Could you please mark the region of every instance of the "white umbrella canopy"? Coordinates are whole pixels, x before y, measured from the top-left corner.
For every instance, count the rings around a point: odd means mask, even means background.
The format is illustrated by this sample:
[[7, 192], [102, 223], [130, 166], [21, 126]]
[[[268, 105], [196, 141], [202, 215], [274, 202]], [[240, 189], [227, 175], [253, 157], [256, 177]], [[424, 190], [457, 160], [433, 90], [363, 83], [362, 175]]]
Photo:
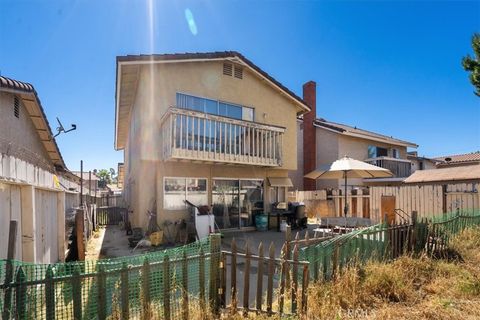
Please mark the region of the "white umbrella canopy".
[[394, 175], [387, 169], [376, 166], [357, 160], [345, 156], [329, 165], [323, 166], [305, 175], [304, 177], [312, 179], [336, 179], [345, 178], [345, 173], [347, 173], [347, 178], [382, 178], [391, 177]]
[[330, 165], [324, 166], [305, 175], [304, 177], [312, 179], [345, 179], [345, 201], [344, 214], [347, 215], [348, 208], [347, 207], [347, 178], [382, 178], [391, 177], [394, 175], [387, 169], [376, 166], [357, 160], [345, 156], [345, 157], [335, 161]]

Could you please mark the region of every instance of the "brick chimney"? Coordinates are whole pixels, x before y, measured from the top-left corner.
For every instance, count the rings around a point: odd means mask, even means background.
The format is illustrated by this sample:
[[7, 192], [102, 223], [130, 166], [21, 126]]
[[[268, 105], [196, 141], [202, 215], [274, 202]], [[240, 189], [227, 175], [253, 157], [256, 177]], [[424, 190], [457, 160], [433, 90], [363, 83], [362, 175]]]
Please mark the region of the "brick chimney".
[[[313, 81], [309, 81], [303, 85], [303, 99], [311, 110], [310, 112], [304, 115], [303, 128], [303, 158], [304, 164], [303, 173], [304, 175], [316, 169], [316, 128], [312, 125], [316, 117], [316, 83]], [[304, 178], [304, 190], [316, 190], [316, 181], [312, 179]]]

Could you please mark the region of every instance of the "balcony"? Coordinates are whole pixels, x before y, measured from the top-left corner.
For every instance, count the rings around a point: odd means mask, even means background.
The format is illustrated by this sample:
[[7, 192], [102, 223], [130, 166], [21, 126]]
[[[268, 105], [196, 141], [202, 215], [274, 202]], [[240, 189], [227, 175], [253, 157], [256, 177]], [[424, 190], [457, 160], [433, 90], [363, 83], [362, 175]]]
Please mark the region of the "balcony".
[[161, 151], [164, 160], [189, 160], [194, 161], [263, 166], [270, 167], [277, 167], [282, 165], [282, 145], [285, 128], [236, 119], [189, 110], [171, 107], [162, 118], [161, 123], [162, 144]]
[[399, 159], [387, 157], [377, 157], [375, 158], [370, 158], [365, 160], [367, 163], [381, 167], [390, 170], [394, 175], [394, 177], [403, 178], [407, 177], [411, 175], [411, 161], [404, 159]]

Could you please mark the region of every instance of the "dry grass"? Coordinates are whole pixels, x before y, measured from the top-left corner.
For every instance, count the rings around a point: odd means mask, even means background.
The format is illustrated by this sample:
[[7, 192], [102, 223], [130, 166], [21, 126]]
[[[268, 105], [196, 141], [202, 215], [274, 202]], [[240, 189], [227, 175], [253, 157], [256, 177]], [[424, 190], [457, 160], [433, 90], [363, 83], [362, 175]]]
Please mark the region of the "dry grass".
[[480, 319], [480, 228], [466, 230], [453, 240], [451, 246], [463, 259], [454, 261], [436, 260], [424, 256], [417, 258], [405, 256], [391, 263], [369, 263], [364, 266], [352, 267], [346, 270], [333, 282], [318, 283], [311, 286], [309, 294], [309, 319], [464, 319]]
[[[432, 259], [426, 256], [415, 257], [404, 256], [390, 263], [381, 263], [371, 262], [361, 266], [353, 266], [343, 271], [334, 281], [310, 284], [308, 299], [308, 314], [303, 318], [308, 320], [325, 319], [431, 319], [435, 320], [452, 319], [480, 319], [480, 228], [467, 230], [452, 240], [449, 252], [454, 252], [457, 259], [451, 260]], [[215, 319], [214, 314], [201, 311], [198, 301], [190, 301], [189, 319], [194, 320]], [[262, 320], [279, 318], [278, 316], [270, 317], [250, 313], [245, 316], [240, 313], [223, 313], [221, 319], [237, 320], [250, 319]], [[283, 317], [281, 319], [299, 319], [299, 317]], [[114, 313], [119, 316], [118, 310]]]

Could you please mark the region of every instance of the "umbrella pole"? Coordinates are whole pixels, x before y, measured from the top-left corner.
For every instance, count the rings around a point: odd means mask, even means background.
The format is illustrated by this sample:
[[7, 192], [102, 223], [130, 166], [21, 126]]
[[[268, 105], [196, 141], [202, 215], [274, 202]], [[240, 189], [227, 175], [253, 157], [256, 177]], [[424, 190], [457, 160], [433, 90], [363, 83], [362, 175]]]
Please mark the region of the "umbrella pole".
[[345, 185], [344, 190], [345, 190], [344, 197], [344, 215], [346, 218], [347, 214], [347, 210], [348, 212], [347, 205], [347, 171], [344, 171], [344, 181]]

